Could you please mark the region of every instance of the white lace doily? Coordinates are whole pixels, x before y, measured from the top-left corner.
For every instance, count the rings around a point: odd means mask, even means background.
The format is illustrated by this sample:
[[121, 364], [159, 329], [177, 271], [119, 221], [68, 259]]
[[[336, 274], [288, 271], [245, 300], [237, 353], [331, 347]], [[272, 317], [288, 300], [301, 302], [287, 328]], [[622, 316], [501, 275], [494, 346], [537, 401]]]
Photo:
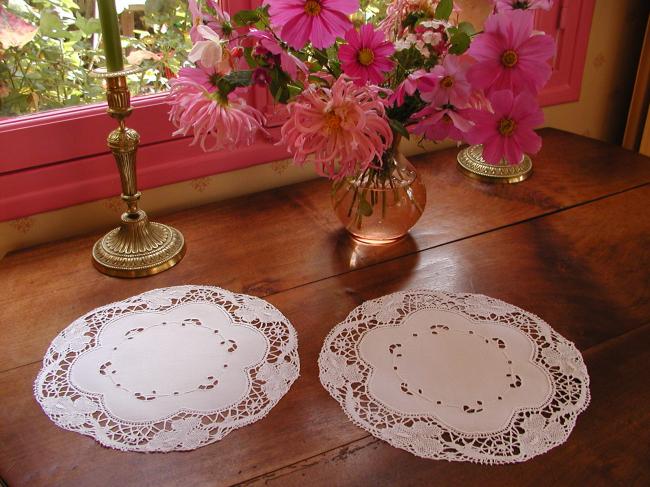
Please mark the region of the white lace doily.
[[34, 387], [35, 396], [45, 412], [58, 426], [93, 437], [103, 445], [121, 450], [142, 451], [191, 450], [221, 439], [232, 430], [256, 421], [265, 416], [287, 391], [299, 374], [296, 330], [277, 309], [261, 299], [207, 286], [180, 286], [155, 290], [93, 310], [70, 325], [57, 336], [48, 349]]
[[378, 438], [421, 457], [492, 464], [520, 462], [545, 452], [566, 440], [575, 424], [577, 415], [587, 407], [590, 397], [587, 369], [578, 350], [537, 316], [499, 300], [476, 294], [456, 294], [427, 290], [410, 290], [363, 303], [328, 334], [319, 357], [321, 383], [339, 403], [352, 421]]

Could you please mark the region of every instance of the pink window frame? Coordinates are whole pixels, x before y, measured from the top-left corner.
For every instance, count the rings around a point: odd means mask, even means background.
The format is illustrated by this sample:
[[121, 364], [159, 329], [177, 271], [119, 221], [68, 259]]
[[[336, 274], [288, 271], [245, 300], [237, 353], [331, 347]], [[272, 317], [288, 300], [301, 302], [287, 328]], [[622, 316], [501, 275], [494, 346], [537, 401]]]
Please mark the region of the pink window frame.
[[[105, 137], [115, 124], [105, 113], [105, 103], [97, 103], [0, 121], [0, 222], [99, 199], [119, 194], [119, 181], [112, 156], [106, 150]], [[265, 88], [255, 88], [250, 101], [267, 115], [271, 138], [260, 137], [252, 146], [228, 152], [204, 153], [197, 147], [189, 147], [190, 137], [171, 138], [173, 128], [167, 118], [167, 106], [164, 93], [133, 98], [135, 109], [127, 124], [138, 130], [142, 138], [138, 154], [138, 184], [142, 190], [200, 177], [244, 168], [289, 157], [286, 150], [277, 145], [280, 124], [283, 117]], [[542, 14], [535, 24], [557, 38], [559, 47], [552, 78], [540, 96], [540, 101], [544, 106], [579, 100], [581, 80], [595, 0], [557, 0], [552, 11]], [[232, 12], [257, 6], [262, 0], [224, 0], [224, 6]]]

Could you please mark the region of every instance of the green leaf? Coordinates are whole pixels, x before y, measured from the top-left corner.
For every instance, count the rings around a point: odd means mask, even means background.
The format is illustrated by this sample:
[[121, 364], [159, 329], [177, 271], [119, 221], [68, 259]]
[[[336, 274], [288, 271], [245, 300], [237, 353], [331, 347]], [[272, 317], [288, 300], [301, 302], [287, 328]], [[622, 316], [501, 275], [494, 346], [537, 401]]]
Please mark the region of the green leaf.
[[251, 82], [253, 70], [241, 70], [239, 71], [233, 71], [222, 78], [224, 80], [234, 87], [239, 87], [250, 86]]
[[311, 83], [321, 86], [329, 86], [327, 81], [321, 77], [316, 75], [309, 75], [307, 80]]
[[92, 35], [101, 31], [101, 26], [99, 20], [94, 18], [87, 19], [78, 13], [76, 15], [76, 20], [75, 24], [79, 30], [83, 33], [85, 37], [89, 37]]
[[458, 55], [464, 53], [469, 47], [471, 40], [468, 34], [464, 32], [458, 32], [451, 37], [451, 46], [449, 50], [450, 53]]
[[180, 0], [145, 0], [144, 5], [145, 3], [145, 15], [150, 16], [152, 15], [169, 13], [175, 10]]
[[299, 95], [304, 89], [304, 87], [300, 86], [297, 84], [289, 84], [287, 86], [290, 98]]
[[247, 63], [250, 68], [255, 68], [259, 65], [255, 59], [252, 54], [252, 48], [250, 47], [245, 47], [244, 50], [244, 57]]
[[437, 6], [434, 15], [435, 19], [442, 20], [448, 20], [452, 12], [453, 8], [453, 0], [441, 0]]
[[52, 11], [46, 10], [41, 13], [40, 24], [40, 31], [42, 35], [54, 38], [65, 38], [67, 33], [66, 29], [58, 15]]
[[368, 217], [372, 215], [373, 211], [372, 207], [364, 197], [361, 198], [359, 202], [358, 208], [358, 212], [363, 216]]
[[261, 19], [259, 12], [256, 10], [240, 10], [232, 18], [235, 24], [242, 26], [247, 26], [259, 22]]
[[394, 119], [390, 118], [388, 120], [390, 126], [393, 131], [401, 135], [407, 139], [409, 139], [410, 135], [410, 134], [404, 125], [400, 122]]
[[464, 21], [458, 25], [458, 30], [465, 33], [470, 36], [474, 35], [476, 32], [474, 27], [470, 22]]

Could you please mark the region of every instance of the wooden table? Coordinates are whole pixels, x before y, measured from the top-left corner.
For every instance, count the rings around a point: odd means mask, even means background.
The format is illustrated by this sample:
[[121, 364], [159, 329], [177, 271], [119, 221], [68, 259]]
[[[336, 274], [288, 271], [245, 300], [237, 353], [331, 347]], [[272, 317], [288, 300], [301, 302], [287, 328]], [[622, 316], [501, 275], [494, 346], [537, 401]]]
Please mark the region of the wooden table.
[[[455, 168], [456, 149], [413, 158], [428, 187], [428, 208], [409, 238], [389, 247], [357, 247], [346, 237], [329, 206], [328, 183], [322, 179], [180, 212], [160, 219], [182, 230], [188, 242], [188, 254], [177, 268], [151, 278], [121, 281], [97, 273], [90, 264], [90, 249], [98, 234], [10, 254], [0, 264], [0, 475], [10, 486], [69, 485], [265, 485], [650, 485], [650, 212], [650, 160], [610, 145], [547, 128], [543, 150], [535, 159], [535, 173], [528, 182], [510, 186], [490, 185], [467, 179]], [[565, 444], [525, 463], [494, 467], [420, 459], [372, 437], [349, 422], [337, 404], [319, 384], [316, 358], [326, 333], [360, 302], [413, 286], [483, 293], [520, 306], [540, 316], [582, 350], [591, 376], [592, 404], [578, 419], [576, 428]], [[98, 306], [155, 288], [189, 283], [216, 285], [266, 298], [294, 323], [300, 338], [301, 377], [265, 419], [233, 432], [221, 441], [192, 452], [160, 454], [123, 453], [100, 447], [94, 440], [57, 428], [42, 412], [32, 396], [32, 384], [46, 348], [55, 335], [77, 317]]]

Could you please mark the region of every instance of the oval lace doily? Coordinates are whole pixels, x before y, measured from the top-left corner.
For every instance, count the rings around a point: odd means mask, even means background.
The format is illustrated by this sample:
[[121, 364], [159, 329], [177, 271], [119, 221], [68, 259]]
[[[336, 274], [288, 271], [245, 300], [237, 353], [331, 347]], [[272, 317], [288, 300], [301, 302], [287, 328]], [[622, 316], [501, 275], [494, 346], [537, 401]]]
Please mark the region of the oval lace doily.
[[180, 286], [155, 290], [93, 310], [75, 321], [57, 336], [48, 349], [34, 386], [35, 397], [47, 415], [60, 427], [93, 437], [103, 445], [120, 450], [141, 451], [191, 450], [221, 439], [232, 430], [254, 422], [265, 416], [288, 390], [299, 374], [296, 330], [276, 308], [261, 299], [210, 286]]
[[319, 357], [321, 383], [340, 404], [349, 418], [377, 438], [424, 458], [495, 464], [520, 462], [543, 453], [565, 441], [574, 427], [577, 415], [587, 407], [590, 399], [588, 373], [581, 355], [575, 346], [538, 317], [505, 302], [478, 294], [456, 294], [427, 290], [410, 290], [363, 303], [328, 334]]

